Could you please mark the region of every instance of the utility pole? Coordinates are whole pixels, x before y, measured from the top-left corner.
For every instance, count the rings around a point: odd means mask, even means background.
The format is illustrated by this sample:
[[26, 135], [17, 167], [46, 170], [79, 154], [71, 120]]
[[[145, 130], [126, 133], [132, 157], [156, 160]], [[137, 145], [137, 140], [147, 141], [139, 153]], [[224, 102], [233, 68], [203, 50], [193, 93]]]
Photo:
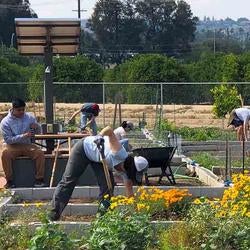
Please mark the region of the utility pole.
[[81, 13], [80, 4], [80, 0], [78, 0], [78, 16], [79, 20], [81, 17]]
[[81, 0], [77, 0], [78, 2], [78, 6], [77, 10], [71, 10], [78, 13], [78, 18], [81, 19], [81, 12], [85, 12], [88, 10], [81, 9]]
[[214, 27], [214, 31], [213, 44], [213, 51], [215, 55], [216, 49], [216, 30]]

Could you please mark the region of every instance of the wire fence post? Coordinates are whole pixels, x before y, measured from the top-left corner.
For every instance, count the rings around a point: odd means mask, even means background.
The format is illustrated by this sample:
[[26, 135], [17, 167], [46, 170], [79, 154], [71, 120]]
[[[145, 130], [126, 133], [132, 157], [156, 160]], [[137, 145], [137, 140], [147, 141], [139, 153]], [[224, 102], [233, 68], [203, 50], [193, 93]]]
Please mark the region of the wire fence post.
[[103, 83], [103, 111], [102, 109], [103, 115], [103, 127], [105, 127], [105, 83]]

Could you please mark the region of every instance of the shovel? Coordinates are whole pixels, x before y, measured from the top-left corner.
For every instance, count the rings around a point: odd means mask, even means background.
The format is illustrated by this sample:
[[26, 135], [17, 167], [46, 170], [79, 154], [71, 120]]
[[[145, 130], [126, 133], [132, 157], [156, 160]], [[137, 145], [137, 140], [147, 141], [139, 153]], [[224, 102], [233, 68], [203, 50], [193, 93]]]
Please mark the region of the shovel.
[[105, 157], [104, 150], [104, 140], [105, 139], [101, 138], [94, 141], [96, 144], [99, 151], [101, 157], [101, 161], [103, 166], [104, 171], [107, 184], [108, 188], [109, 198], [107, 199], [103, 199], [100, 203], [98, 210], [98, 212], [102, 215], [106, 212], [110, 205], [110, 201], [109, 200], [113, 195], [113, 189], [111, 179], [107, 162]]
[[52, 168], [52, 172], [50, 182], [50, 187], [52, 187], [54, 180], [54, 176], [56, 168], [57, 163], [57, 159], [59, 154], [60, 140], [58, 140], [56, 149], [55, 154], [55, 156]]

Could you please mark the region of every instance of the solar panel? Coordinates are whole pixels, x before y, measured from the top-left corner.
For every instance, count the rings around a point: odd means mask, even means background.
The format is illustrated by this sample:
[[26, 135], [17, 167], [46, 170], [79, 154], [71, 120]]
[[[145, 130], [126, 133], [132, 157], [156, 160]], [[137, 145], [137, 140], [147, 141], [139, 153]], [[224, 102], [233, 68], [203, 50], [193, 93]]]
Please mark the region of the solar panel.
[[16, 31], [18, 50], [20, 54], [27, 55], [44, 55], [45, 49], [49, 47], [52, 49], [53, 54], [70, 55], [74, 55], [78, 53], [79, 46], [80, 28], [80, 19], [52, 19], [30, 18], [16, 18], [15, 21], [16, 27]]

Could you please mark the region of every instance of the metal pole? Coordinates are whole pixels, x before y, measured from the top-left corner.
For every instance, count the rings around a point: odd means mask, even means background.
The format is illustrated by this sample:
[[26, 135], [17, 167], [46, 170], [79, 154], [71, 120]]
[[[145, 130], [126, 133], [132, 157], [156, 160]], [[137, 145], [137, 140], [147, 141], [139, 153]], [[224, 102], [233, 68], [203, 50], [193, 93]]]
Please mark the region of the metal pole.
[[161, 114], [160, 112], [161, 117], [161, 121], [162, 121], [163, 115], [163, 85], [161, 82]]
[[103, 82], [103, 127], [105, 127], [105, 85]]
[[[45, 114], [46, 124], [53, 124], [54, 117], [53, 116], [53, 53], [51, 45], [50, 36], [50, 30], [51, 29], [47, 28], [47, 45], [45, 48], [45, 58], [44, 56], [45, 63], [45, 71], [44, 92], [44, 104]], [[51, 153], [54, 148], [54, 140], [52, 139], [47, 139], [46, 141], [47, 153]], [[46, 131], [48, 132], [48, 125]]]
[[243, 138], [242, 145], [242, 172], [244, 175], [245, 165], [245, 138]]
[[228, 179], [228, 138], [226, 134], [226, 159], [225, 174], [225, 181], [229, 180]]
[[51, 28], [47, 26], [46, 48], [45, 46], [44, 52], [45, 68], [45, 72], [44, 91], [44, 104], [46, 123], [54, 124], [53, 123], [53, 49], [51, 45], [51, 38], [50, 36]]
[[231, 160], [231, 156], [232, 150], [231, 152], [231, 147], [229, 147], [229, 169], [228, 169], [230, 181], [231, 181], [232, 177], [232, 167], [231, 162], [232, 164]]
[[45, 53], [45, 68], [46, 66], [45, 72], [44, 91], [44, 103], [45, 113], [46, 123], [54, 124], [53, 123], [53, 84], [52, 65], [52, 55], [51, 48], [48, 48], [47, 52], [46, 50]]

